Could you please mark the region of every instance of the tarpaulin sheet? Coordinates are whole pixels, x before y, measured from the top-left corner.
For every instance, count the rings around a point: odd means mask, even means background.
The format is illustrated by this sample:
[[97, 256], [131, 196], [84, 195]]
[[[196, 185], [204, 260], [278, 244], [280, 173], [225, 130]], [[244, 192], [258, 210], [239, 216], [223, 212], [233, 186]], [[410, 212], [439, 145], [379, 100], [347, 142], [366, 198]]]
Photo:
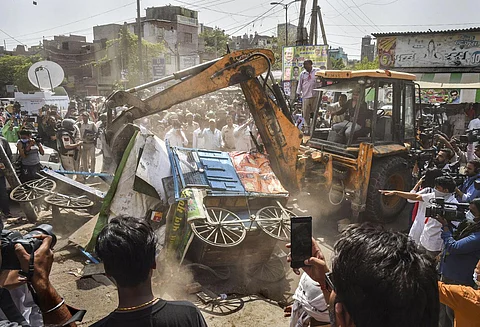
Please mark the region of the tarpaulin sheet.
[[230, 156], [236, 171], [244, 187], [247, 192], [252, 192], [272, 194], [284, 194], [288, 193], [284, 188], [271, 169], [270, 163], [267, 157], [260, 153], [236, 152], [231, 152]]

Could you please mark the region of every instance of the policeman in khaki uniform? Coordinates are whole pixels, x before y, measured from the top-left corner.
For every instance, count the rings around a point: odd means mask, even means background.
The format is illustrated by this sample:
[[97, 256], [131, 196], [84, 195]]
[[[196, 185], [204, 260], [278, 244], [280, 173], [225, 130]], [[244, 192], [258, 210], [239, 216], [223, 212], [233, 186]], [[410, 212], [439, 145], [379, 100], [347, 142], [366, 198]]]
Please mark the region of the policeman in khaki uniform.
[[95, 146], [98, 130], [94, 122], [89, 121], [89, 114], [85, 111], [81, 113], [81, 117], [80, 123], [78, 127], [80, 131], [80, 138], [83, 142], [82, 144], [80, 164], [84, 172], [95, 172], [96, 157], [95, 156]]
[[78, 154], [79, 148], [83, 142], [81, 141], [75, 142], [76, 137], [75, 136], [79, 134], [78, 128], [75, 125], [75, 121], [71, 119], [63, 119], [61, 126], [62, 128], [57, 131], [57, 145], [60, 155], [63, 168], [68, 171], [73, 171], [77, 170], [76, 160], [78, 159]]

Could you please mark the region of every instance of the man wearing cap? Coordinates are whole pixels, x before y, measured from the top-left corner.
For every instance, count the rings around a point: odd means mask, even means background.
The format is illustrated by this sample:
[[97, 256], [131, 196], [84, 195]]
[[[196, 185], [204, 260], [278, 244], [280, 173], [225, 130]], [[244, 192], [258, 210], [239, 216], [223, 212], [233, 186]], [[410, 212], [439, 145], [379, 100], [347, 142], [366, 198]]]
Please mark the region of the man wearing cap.
[[80, 140], [82, 141], [81, 158], [80, 164], [82, 168], [82, 171], [89, 172], [95, 172], [95, 165], [96, 161], [95, 154], [95, 146], [97, 134], [98, 130], [96, 126], [93, 122], [89, 121], [89, 114], [85, 111], [81, 112], [79, 128], [80, 132]]
[[308, 131], [310, 125], [310, 121], [311, 115], [314, 111], [314, 104], [315, 100], [314, 93], [314, 89], [316, 84], [316, 80], [315, 73], [319, 70], [313, 67], [313, 63], [310, 59], [303, 62], [304, 71], [300, 75], [296, 92], [298, 96], [302, 96], [302, 106], [303, 116], [305, 120], [305, 127]]
[[210, 119], [209, 122], [209, 127], [204, 129], [201, 133], [198, 134], [198, 138], [203, 138], [204, 142], [204, 145], [205, 149], [212, 150], [220, 151], [221, 147], [222, 139], [221, 133], [216, 127], [216, 123], [215, 119]]

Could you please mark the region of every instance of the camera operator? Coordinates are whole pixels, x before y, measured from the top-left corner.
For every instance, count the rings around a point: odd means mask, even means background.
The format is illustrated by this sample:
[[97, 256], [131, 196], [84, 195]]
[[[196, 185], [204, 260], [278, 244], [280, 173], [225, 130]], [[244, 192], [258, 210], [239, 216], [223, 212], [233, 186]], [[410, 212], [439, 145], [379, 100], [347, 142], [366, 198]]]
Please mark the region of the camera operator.
[[433, 162], [436, 168], [446, 171], [450, 171], [451, 170], [450, 163], [451, 159], [455, 156], [454, 155], [452, 150], [447, 148], [442, 148], [438, 153]]
[[480, 320], [477, 318], [480, 317], [480, 259], [474, 269], [473, 280], [477, 287], [477, 290], [467, 286], [459, 285], [449, 285], [442, 282], [438, 282], [439, 286], [439, 295], [441, 303], [448, 306], [454, 310], [455, 318], [455, 327], [475, 327], [480, 326]]
[[460, 167], [464, 167], [466, 165], [467, 161], [467, 155], [458, 145], [460, 144], [460, 140], [458, 138], [454, 137], [449, 141], [448, 142], [447, 138], [441, 135], [438, 134], [435, 136], [440, 143], [447, 148], [454, 152], [454, 156], [452, 159], [452, 163], [459, 162], [460, 166]]
[[20, 177], [19, 177], [22, 183], [32, 180], [37, 178], [37, 173], [41, 170], [40, 159], [40, 154], [44, 156], [44, 150], [42, 144], [34, 139], [32, 139], [32, 132], [29, 130], [22, 130], [18, 133], [20, 134], [20, 139], [17, 143], [17, 147], [19, 155], [21, 158], [21, 163], [22, 165]]
[[[72, 315], [64, 300], [56, 291], [50, 282], [49, 277], [53, 262], [53, 251], [51, 250], [52, 236], [42, 235], [37, 237], [42, 240], [40, 247], [34, 252], [33, 274], [29, 282], [35, 291], [37, 296], [38, 305], [42, 313], [43, 321], [46, 326], [50, 325], [69, 326], [76, 326], [75, 322], [68, 323]], [[31, 258], [31, 254], [27, 253], [22, 245], [16, 243], [15, 248], [15, 253], [20, 263], [23, 272], [29, 271]], [[23, 318], [17, 314], [18, 320], [14, 321], [0, 320], [0, 327], [5, 327], [28, 326]], [[28, 281], [21, 276], [18, 282], [23, 284]], [[0, 265], [2, 261], [2, 257], [0, 252]]]
[[[431, 205], [431, 200], [440, 198], [449, 203], [457, 203], [454, 194], [456, 186], [454, 181], [451, 177], [445, 176], [440, 176], [435, 179], [435, 185], [434, 192], [425, 194], [419, 194], [400, 191], [389, 191], [381, 190], [382, 195], [391, 196], [395, 195], [416, 202], [425, 202], [427, 207]], [[439, 255], [442, 249], [441, 229], [442, 225], [434, 219], [427, 217], [425, 220], [425, 225], [421, 234], [418, 246], [433, 258]]]
[[457, 198], [459, 202], [470, 202], [474, 199], [480, 197], [480, 191], [475, 189], [475, 181], [480, 181], [480, 160], [472, 160], [467, 163], [465, 173], [467, 178], [460, 187], [456, 188], [455, 191]]
[[[469, 206], [469, 210], [466, 214], [466, 219], [459, 224], [457, 228], [453, 228], [451, 223], [449, 224], [443, 217], [437, 216], [436, 218], [442, 225], [442, 236], [444, 247], [440, 264], [441, 281], [447, 284], [474, 286], [471, 276], [471, 273], [480, 258], [480, 199], [474, 199]], [[441, 322], [445, 322], [443, 326], [450, 326], [453, 322], [453, 311], [444, 305], [441, 309]]]

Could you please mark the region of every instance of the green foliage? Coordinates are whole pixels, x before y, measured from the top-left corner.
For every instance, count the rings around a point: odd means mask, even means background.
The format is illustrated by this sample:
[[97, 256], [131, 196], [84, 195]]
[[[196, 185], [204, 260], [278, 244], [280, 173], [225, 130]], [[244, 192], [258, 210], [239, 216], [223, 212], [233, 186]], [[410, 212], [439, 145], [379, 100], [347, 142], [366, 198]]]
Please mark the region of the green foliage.
[[341, 58], [337, 59], [331, 57], [330, 60], [330, 69], [335, 70], [342, 70], [346, 69], [346, 66], [344, 62]]
[[207, 29], [198, 36], [204, 39], [205, 51], [207, 53], [218, 53], [218, 57], [219, 56], [226, 53], [227, 45], [230, 37], [226, 34], [219, 28], [217, 27], [212, 30]]
[[375, 61], [370, 62], [367, 58], [368, 57], [364, 57], [361, 62], [359, 62], [354, 65], [353, 70], [369, 70], [378, 69], [379, 67], [379, 60], [377, 56], [374, 60]]
[[6, 96], [6, 85], [16, 85], [21, 92], [25, 92], [34, 91], [36, 88], [29, 82], [27, 72], [28, 74], [28, 70], [32, 64], [40, 60], [40, 57], [36, 56], [29, 57], [23, 56], [15, 56], [5, 55], [0, 57], [0, 93], [2, 96]]
[[[108, 50], [113, 47], [116, 58], [119, 58], [120, 65], [119, 70], [125, 69], [127, 73], [126, 77], [128, 80], [127, 87], [133, 87], [142, 84], [141, 75], [139, 71], [138, 38], [139, 37], [125, 29], [121, 29], [118, 39], [107, 41], [106, 48], [106, 55], [100, 60], [94, 63], [94, 65], [101, 65], [113, 59], [108, 55], [112, 53]], [[152, 43], [142, 39], [142, 48], [144, 77], [143, 81], [150, 81], [152, 78], [152, 72], [151, 67], [153, 58], [158, 58], [159, 55], [166, 52], [166, 48], [164, 43]], [[121, 80], [117, 80], [115, 85], [121, 85], [123, 89], [123, 84]]]

